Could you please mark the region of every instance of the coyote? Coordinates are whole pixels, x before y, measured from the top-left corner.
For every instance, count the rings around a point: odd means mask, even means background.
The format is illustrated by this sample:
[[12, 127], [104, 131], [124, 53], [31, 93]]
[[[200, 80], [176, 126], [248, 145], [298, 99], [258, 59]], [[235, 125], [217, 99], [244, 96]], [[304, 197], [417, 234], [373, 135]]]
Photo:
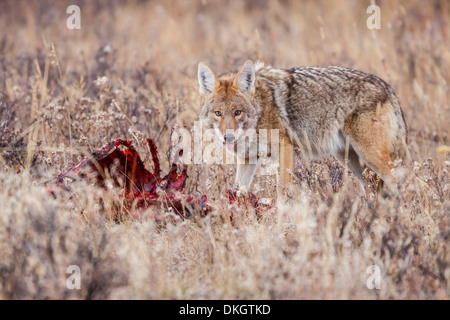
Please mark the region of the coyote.
[[[200, 120], [204, 128], [214, 129], [223, 141], [227, 149], [234, 149], [238, 140], [245, 136], [245, 132], [250, 129], [279, 129], [280, 170], [278, 183], [284, 186], [292, 181], [289, 171], [294, 169], [294, 146], [307, 150], [314, 155], [334, 155], [340, 160], [348, 159], [348, 167], [364, 186], [363, 171], [359, 158], [388, 184], [391, 180], [392, 160], [404, 157], [407, 135], [407, 130], [402, 110], [398, 99], [390, 86], [377, 76], [353, 69], [339, 66], [323, 67], [301, 67], [289, 69], [277, 69], [260, 62], [247, 61], [237, 73], [228, 73], [218, 77], [204, 62], [198, 65], [198, 78], [201, 101]], [[237, 189], [249, 190], [258, 165], [247, 163], [238, 164], [235, 185]], [[247, 152], [236, 155], [245, 158]], [[229, 135], [230, 129], [235, 133]]]

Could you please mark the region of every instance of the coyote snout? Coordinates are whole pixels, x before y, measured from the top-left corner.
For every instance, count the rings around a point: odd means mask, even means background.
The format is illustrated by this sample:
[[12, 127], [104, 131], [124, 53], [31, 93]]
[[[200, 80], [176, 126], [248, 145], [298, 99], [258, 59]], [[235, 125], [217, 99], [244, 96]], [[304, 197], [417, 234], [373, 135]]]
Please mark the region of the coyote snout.
[[[259, 62], [255, 64], [248, 60], [237, 73], [230, 73], [217, 77], [213, 71], [203, 63], [199, 63], [198, 74], [199, 89], [201, 96], [201, 105], [200, 118], [205, 128], [213, 128], [223, 140], [226, 149], [235, 150], [236, 143], [251, 129], [279, 130], [280, 144], [280, 165], [279, 184], [284, 185], [290, 182], [289, 170], [293, 170], [293, 146], [299, 146], [302, 150], [307, 145], [309, 151], [316, 155], [334, 155], [341, 160], [348, 156], [348, 166], [356, 177], [363, 183], [363, 168], [360, 164], [359, 158], [386, 181], [391, 180], [392, 161], [403, 156], [405, 151], [407, 131], [402, 111], [398, 99], [389, 85], [381, 79], [373, 75], [349, 68], [339, 67], [306, 67], [287, 69], [276, 69]], [[242, 160], [238, 166], [235, 187], [249, 189], [256, 170], [256, 165]], [[247, 151], [236, 155], [247, 160]], [[345, 150], [345, 141], [349, 141], [349, 149]]]
[[234, 134], [225, 134], [224, 137], [224, 143], [227, 144], [234, 144], [235, 140], [235, 138]]

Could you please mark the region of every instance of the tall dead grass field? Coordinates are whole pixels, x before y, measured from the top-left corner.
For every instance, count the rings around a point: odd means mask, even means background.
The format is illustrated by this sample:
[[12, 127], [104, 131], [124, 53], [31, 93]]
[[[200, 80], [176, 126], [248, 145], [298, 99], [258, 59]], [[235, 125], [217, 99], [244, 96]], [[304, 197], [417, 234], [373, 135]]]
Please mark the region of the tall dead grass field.
[[[223, 1], [215, 0], [193, 1], [5, 1], [0, 2], [0, 299], [449, 299], [450, 260], [449, 255], [450, 223], [449, 171], [450, 71], [449, 1], [375, 1], [381, 10], [381, 30], [369, 30], [366, 26], [368, 1]], [[56, 198], [50, 196], [44, 183], [103, 145], [117, 138], [133, 139], [148, 166], [152, 166], [142, 142], [149, 136], [158, 144], [164, 172], [169, 168], [170, 130], [175, 125], [192, 129], [200, 105], [196, 75], [198, 62], [205, 61], [218, 73], [237, 69], [247, 59], [260, 60], [280, 68], [319, 65], [342, 65], [375, 74], [390, 83], [401, 101], [408, 129], [408, 154], [401, 165], [407, 174], [392, 198], [377, 197], [373, 184], [364, 192], [334, 158], [312, 160], [297, 156], [295, 172], [296, 182], [285, 201], [276, 203], [278, 214], [257, 219], [251, 208], [231, 208], [226, 205], [225, 191], [233, 186], [234, 167], [222, 165], [190, 165], [187, 193], [207, 194], [215, 208], [208, 216], [181, 220], [163, 207], [156, 213], [163, 221], [155, 221], [149, 211], [140, 219], [116, 218], [118, 190], [104, 190], [85, 182], [74, 183], [72, 193]], [[276, 198], [275, 177], [258, 177], [253, 190], [259, 196]], [[68, 30], [66, 8], [74, 3], [81, 8], [81, 30]], [[69, 265], [79, 265], [81, 272], [80, 290], [66, 287]], [[367, 287], [372, 265], [379, 267], [380, 289]], [[229, 220], [230, 211], [236, 212], [233, 221]]]

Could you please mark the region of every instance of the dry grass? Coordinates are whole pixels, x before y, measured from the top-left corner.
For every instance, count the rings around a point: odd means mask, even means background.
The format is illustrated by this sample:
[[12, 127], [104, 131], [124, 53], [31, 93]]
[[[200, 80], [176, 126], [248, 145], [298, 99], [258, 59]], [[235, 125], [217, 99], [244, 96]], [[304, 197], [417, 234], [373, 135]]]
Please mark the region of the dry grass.
[[[366, 25], [368, 1], [199, 1], [74, 1], [1, 1], [0, 6], [0, 256], [0, 299], [58, 298], [297, 299], [441, 299], [449, 297], [450, 262], [449, 253], [450, 221], [448, 128], [450, 99], [449, 5], [447, 1], [381, 1], [382, 30], [367, 30]], [[114, 222], [109, 217], [114, 213], [117, 196], [113, 190], [104, 195], [102, 205], [98, 201], [100, 190], [88, 185], [74, 187], [77, 198], [54, 199], [49, 196], [43, 183], [97, 148], [116, 138], [154, 138], [162, 154], [168, 154], [170, 127], [175, 124], [192, 128], [199, 104], [196, 76], [197, 62], [204, 60], [217, 70], [235, 69], [247, 59], [260, 59], [279, 67], [310, 65], [343, 65], [374, 73], [388, 81], [395, 89], [402, 103], [409, 131], [408, 156], [402, 165], [408, 172], [395, 197], [377, 200], [372, 185], [363, 196], [357, 186], [334, 159], [319, 161], [298, 160], [295, 173], [299, 183], [289, 192], [290, 201], [278, 205], [278, 216], [257, 221], [253, 214], [238, 214], [233, 225], [227, 218], [231, 209], [222, 206], [225, 190], [232, 185], [233, 168], [222, 166], [191, 166], [189, 192], [207, 193], [218, 208], [206, 218], [158, 224], [151, 220]], [[66, 6], [79, 3], [82, 13], [82, 30], [72, 32], [66, 28]], [[81, 290], [68, 290], [66, 268], [74, 264], [81, 266]], [[366, 287], [367, 267], [377, 264], [381, 270], [381, 290], [370, 290]], [[260, 178], [254, 188], [259, 195], [274, 196], [273, 178], [266, 180]], [[163, 159], [163, 170], [168, 168], [168, 156]]]

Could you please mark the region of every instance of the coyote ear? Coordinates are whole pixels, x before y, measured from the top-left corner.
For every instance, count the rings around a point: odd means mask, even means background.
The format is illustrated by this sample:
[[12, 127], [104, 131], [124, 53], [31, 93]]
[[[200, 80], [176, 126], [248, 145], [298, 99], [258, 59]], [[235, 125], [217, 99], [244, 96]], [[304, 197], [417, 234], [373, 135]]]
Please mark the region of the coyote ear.
[[236, 76], [233, 84], [243, 93], [253, 93], [255, 89], [255, 73], [252, 61], [248, 60], [249, 61], [245, 62]]
[[198, 66], [198, 74], [199, 90], [202, 95], [206, 95], [213, 92], [215, 88], [217, 82], [216, 77], [214, 73], [207, 65], [202, 62], [200, 62]]

